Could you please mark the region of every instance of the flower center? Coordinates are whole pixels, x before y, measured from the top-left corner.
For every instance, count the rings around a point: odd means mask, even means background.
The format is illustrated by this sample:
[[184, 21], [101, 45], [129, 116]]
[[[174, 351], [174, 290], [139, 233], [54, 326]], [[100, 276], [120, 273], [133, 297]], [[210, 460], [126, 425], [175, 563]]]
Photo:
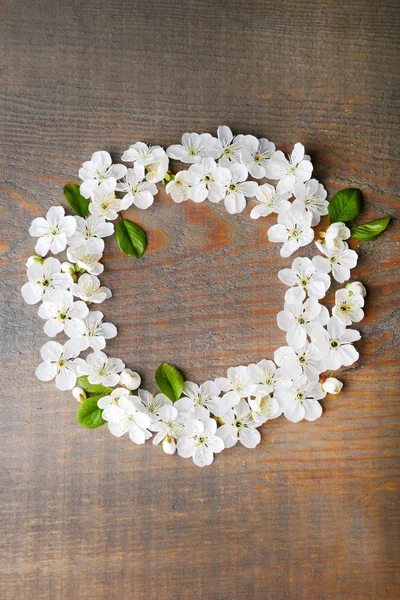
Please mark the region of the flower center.
[[339, 346], [339, 342], [337, 340], [333, 339], [332, 340], [331, 338], [330, 343], [331, 348], [337, 348]]
[[43, 279], [42, 282], [42, 287], [46, 288], [50, 286], [50, 280], [48, 279]]
[[296, 399], [302, 404], [304, 402], [305, 398], [305, 393], [301, 391], [298, 391], [296, 395]]

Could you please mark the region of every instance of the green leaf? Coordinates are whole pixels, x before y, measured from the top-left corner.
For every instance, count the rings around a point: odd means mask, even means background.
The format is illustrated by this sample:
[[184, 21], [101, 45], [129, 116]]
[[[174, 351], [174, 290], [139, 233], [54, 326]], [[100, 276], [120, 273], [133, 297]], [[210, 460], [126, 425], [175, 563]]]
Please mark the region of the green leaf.
[[366, 241], [370, 241], [374, 240], [386, 229], [390, 222], [391, 217], [386, 217], [381, 219], [371, 222], [365, 224], [351, 229], [351, 234], [353, 238], [360, 240]]
[[174, 366], [163, 362], [158, 368], [155, 374], [155, 380], [161, 392], [174, 402], [180, 398], [184, 388], [184, 378], [181, 372]]
[[110, 387], [106, 387], [101, 384], [91, 384], [88, 380], [88, 376], [81, 376], [77, 378], [77, 386], [81, 388], [86, 392], [90, 394], [99, 395], [104, 396], [110, 394], [114, 389]]
[[127, 255], [139, 258], [143, 255], [147, 247], [147, 236], [143, 229], [134, 223], [127, 219], [121, 219], [116, 226], [116, 236], [117, 242], [122, 252]]
[[81, 403], [78, 409], [76, 414], [76, 418], [77, 422], [87, 428], [96, 428], [102, 425], [106, 422], [102, 417], [102, 410], [97, 405], [98, 400], [103, 397], [103, 395], [91, 396], [93, 397], [88, 398]]
[[87, 217], [89, 214], [89, 206], [90, 200], [83, 197], [80, 193], [80, 189], [78, 185], [74, 184], [66, 184], [63, 189], [65, 197], [68, 203], [72, 209], [78, 216], [83, 217]]
[[336, 193], [332, 198], [328, 205], [328, 210], [330, 221], [331, 223], [340, 222], [346, 222], [355, 218], [359, 213], [361, 209], [362, 199], [362, 195], [360, 190], [356, 188], [347, 188]]

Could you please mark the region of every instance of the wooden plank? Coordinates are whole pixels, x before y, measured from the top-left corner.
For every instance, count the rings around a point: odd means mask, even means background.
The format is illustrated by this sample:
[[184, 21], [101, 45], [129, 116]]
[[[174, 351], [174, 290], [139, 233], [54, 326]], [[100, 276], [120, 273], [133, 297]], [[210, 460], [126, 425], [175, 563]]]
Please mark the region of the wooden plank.
[[[286, 152], [300, 139], [312, 156], [316, 174], [331, 194], [347, 185], [362, 187], [365, 199], [364, 219], [399, 214], [398, 146], [399, 142], [399, 12], [396, 0], [330, 2], [240, 0], [191, 2], [150, 0], [14, 1], [3, 5], [4, 53], [1, 112], [2, 163], [0, 256], [2, 399], [2, 444], [1, 597], [6, 600], [35, 599], [204, 599], [393, 599], [399, 597], [399, 311], [399, 235], [396, 220], [378, 242], [359, 245], [360, 263], [356, 276], [369, 288], [359, 363], [341, 373], [346, 387], [341, 395], [324, 401], [325, 416], [316, 423], [292, 424], [282, 419], [262, 427], [262, 442], [254, 452], [238, 446], [219, 455], [213, 467], [200, 470], [189, 461], [165, 455], [150, 444], [142, 447], [111, 437], [106, 430], [87, 431], [75, 424], [75, 400], [34, 378], [41, 343], [47, 341], [34, 308], [23, 304], [18, 290], [25, 278], [25, 260], [34, 248], [26, 233], [31, 219], [62, 200], [62, 185], [76, 180], [79, 164], [97, 149], [108, 149], [116, 159], [137, 138], [166, 146], [177, 141], [184, 131], [214, 131], [219, 124], [228, 123], [234, 130], [268, 137]], [[228, 216], [222, 206], [185, 204], [177, 207], [162, 193], [150, 211], [127, 211], [148, 231], [149, 249], [141, 261], [122, 257], [113, 241], [107, 244], [104, 280], [115, 295], [101, 310], [119, 327], [119, 336], [109, 344], [109, 349], [143, 374], [145, 386], [152, 387], [155, 369], [163, 359], [180, 366], [188, 378], [197, 381], [221, 375], [228, 366], [268, 358], [285, 339], [274, 322], [285, 292], [276, 275], [283, 264], [278, 248], [268, 243], [266, 233], [272, 220], [251, 221], [247, 214]]]

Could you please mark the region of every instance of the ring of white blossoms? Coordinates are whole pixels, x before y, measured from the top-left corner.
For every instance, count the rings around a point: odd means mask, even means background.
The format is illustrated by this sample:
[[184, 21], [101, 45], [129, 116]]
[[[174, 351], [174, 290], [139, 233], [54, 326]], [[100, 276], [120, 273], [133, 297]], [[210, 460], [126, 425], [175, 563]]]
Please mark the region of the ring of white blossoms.
[[[40, 303], [38, 314], [44, 321], [44, 331], [51, 339], [41, 347], [42, 362], [35, 372], [40, 381], [54, 380], [58, 390], [70, 390], [80, 403], [77, 416], [79, 423], [92, 428], [107, 423], [111, 433], [118, 438], [127, 434], [132, 442], [139, 445], [151, 438], [169, 454], [176, 452], [200, 466], [210, 465], [215, 454], [238, 443], [254, 449], [260, 441], [259, 426], [281, 416], [295, 423], [302, 420], [314, 421], [322, 415], [321, 399], [342, 389], [342, 382], [323, 373], [352, 365], [360, 357], [353, 344], [360, 339], [360, 333], [350, 326], [363, 318], [365, 287], [359, 282], [349, 283], [337, 291], [332, 315], [321, 302], [334, 279], [341, 284], [349, 281], [351, 270], [357, 265], [357, 253], [346, 243], [352, 232], [342, 221], [351, 220], [359, 210], [358, 190], [350, 189], [338, 193], [330, 211], [326, 189], [312, 176], [313, 166], [301, 143], [296, 143], [291, 154], [287, 157], [266, 138], [258, 139], [252, 135], [233, 135], [229, 127], [221, 126], [216, 138], [209, 134], [185, 133], [180, 144], [164, 148], [137, 142], [122, 154], [124, 164], [114, 164], [106, 151], [95, 152], [79, 171], [81, 186], [66, 186], [65, 195], [77, 215], [67, 217], [62, 206], [50, 207], [45, 218], [34, 218], [29, 233], [37, 239], [35, 253], [27, 262], [28, 281], [22, 288], [22, 296], [29, 305]], [[297, 257], [277, 274], [286, 288], [284, 308], [277, 316], [278, 327], [286, 333], [286, 345], [276, 349], [273, 359], [263, 359], [256, 364], [229, 368], [225, 376], [199, 384], [184, 380], [179, 370], [166, 363], [161, 364], [155, 376], [161, 392], [155, 395], [141, 388], [141, 378], [118, 358], [109, 357], [105, 352], [107, 341], [117, 335], [116, 326], [104, 321], [103, 313], [95, 308], [113, 295], [99, 280], [105, 238], [113, 234], [118, 212], [133, 206], [147, 210], [153, 203], [160, 182], [166, 182], [166, 190], [177, 204], [185, 201], [223, 203], [230, 214], [243, 212], [249, 198], [254, 204], [250, 215], [253, 220], [277, 214], [277, 222], [268, 229], [268, 240], [281, 244], [280, 253], [284, 259], [313, 241], [315, 227], [323, 216], [337, 212], [351, 218], [335, 219], [315, 245], [321, 253], [311, 258]], [[125, 253], [140, 256], [145, 248], [145, 233], [127, 219], [122, 219], [118, 243]], [[170, 157], [189, 166], [173, 175], [168, 171]], [[69, 262], [46, 256], [49, 252], [56, 255], [65, 251]], [[54, 340], [61, 333], [69, 338], [64, 344]]]

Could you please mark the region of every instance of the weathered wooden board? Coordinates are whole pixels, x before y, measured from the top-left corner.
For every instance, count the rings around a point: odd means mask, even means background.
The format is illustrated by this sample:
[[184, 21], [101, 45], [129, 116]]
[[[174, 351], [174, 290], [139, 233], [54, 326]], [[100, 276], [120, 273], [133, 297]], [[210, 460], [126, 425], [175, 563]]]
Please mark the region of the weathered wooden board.
[[[358, 276], [369, 288], [359, 363], [341, 373], [346, 387], [340, 396], [324, 401], [325, 416], [316, 423], [291, 424], [282, 418], [263, 427], [261, 444], [252, 452], [238, 446], [219, 455], [213, 467], [203, 470], [178, 457], [168, 457], [150, 444], [143, 448], [113, 437], [105, 430], [87, 431], [75, 424], [75, 400], [34, 378], [40, 346], [46, 339], [34, 308], [23, 304], [19, 291], [25, 276], [25, 262], [35, 243], [27, 236], [28, 223], [54, 203], [62, 203], [62, 184], [76, 180], [78, 166], [96, 149], [107, 149], [117, 158], [137, 138], [168, 146], [185, 131], [213, 131], [226, 122], [235, 130], [269, 137], [286, 151], [300, 139], [313, 157], [316, 175], [331, 193], [350, 185], [362, 188], [365, 198], [365, 218], [399, 214], [399, 76], [399, 3], [395, 0], [304, 1], [205, 1], [4, 0], [2, 21], [4, 57], [1, 90], [2, 183], [0, 252], [2, 404], [0, 427], [2, 439], [1, 597], [5, 600], [179, 599], [258, 600], [392, 599], [399, 597], [399, 236], [396, 220], [378, 242], [360, 245]], [[185, 204], [177, 207], [162, 193], [151, 211], [128, 211], [148, 231], [149, 251], [140, 261], [122, 257], [113, 241], [107, 245], [104, 280], [112, 289], [115, 297], [101, 309], [119, 327], [119, 338], [109, 343], [109, 349], [143, 374], [145, 385], [152, 388], [154, 370], [163, 359], [178, 365], [192, 381], [219, 376], [229, 366], [269, 357], [285, 340], [274, 319], [283, 302], [284, 288], [275, 276], [284, 263], [277, 247], [267, 242], [268, 219], [252, 222], [247, 214], [230, 217], [221, 206]]]

